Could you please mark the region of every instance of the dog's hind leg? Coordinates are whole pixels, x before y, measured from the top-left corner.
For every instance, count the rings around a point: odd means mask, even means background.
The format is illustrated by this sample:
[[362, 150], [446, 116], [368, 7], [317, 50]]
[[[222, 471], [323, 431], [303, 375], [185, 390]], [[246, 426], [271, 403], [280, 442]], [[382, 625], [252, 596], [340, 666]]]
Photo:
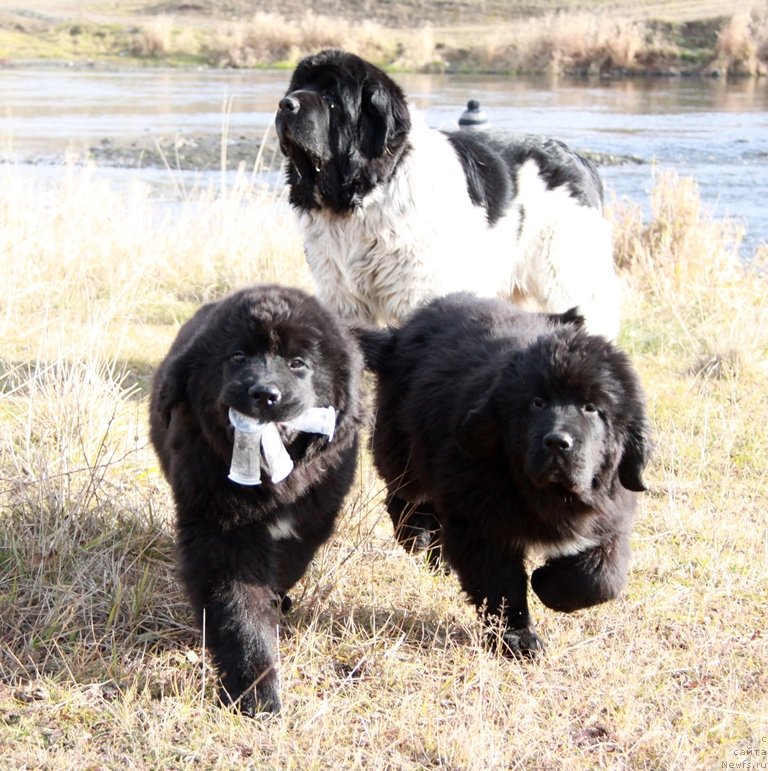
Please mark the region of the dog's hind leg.
[[441, 528], [440, 523], [435, 515], [433, 504], [428, 501], [413, 503], [407, 501], [395, 493], [390, 491], [387, 496], [386, 507], [392, 521], [396, 540], [410, 553], [425, 552], [428, 564], [435, 569], [445, 567], [442, 558]]

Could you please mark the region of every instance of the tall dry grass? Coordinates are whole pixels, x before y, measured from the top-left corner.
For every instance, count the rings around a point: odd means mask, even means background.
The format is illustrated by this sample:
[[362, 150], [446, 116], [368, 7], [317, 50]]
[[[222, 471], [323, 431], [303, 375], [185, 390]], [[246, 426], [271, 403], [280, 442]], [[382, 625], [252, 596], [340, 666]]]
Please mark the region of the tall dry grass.
[[548, 72], [602, 72], [608, 70], [632, 70], [661, 59], [677, 56], [677, 49], [641, 22], [597, 12], [558, 12], [539, 17], [515, 20], [482, 35], [447, 29], [435, 30], [427, 25], [408, 32], [391, 30], [371, 22], [353, 22], [308, 12], [296, 22], [276, 13], [258, 13], [251, 20], [224, 25], [207, 49], [218, 66], [248, 67], [270, 63], [295, 63], [303, 54], [329, 47], [343, 48], [390, 67], [408, 70], [442, 69], [460, 67], [507, 71]]
[[355, 22], [314, 13], [310, 10], [305, 12], [297, 21], [279, 14], [263, 12], [257, 13], [249, 20], [220, 25], [212, 39], [206, 46], [207, 54], [219, 67], [250, 67], [268, 64], [294, 64], [304, 55], [327, 48], [339, 48], [356, 53], [380, 64], [404, 70], [442, 69], [432, 29], [427, 26], [404, 33], [393, 31], [371, 21]]
[[580, 72], [631, 71], [664, 59], [673, 59], [678, 53], [677, 48], [643, 22], [619, 17], [611, 13], [577, 12], [560, 12], [521, 21], [504, 27], [477, 45], [473, 52], [484, 68], [529, 72]]
[[[451, 577], [436, 575], [396, 547], [381, 502], [381, 485], [364, 454], [355, 488], [332, 538], [293, 593], [296, 604], [280, 629], [284, 711], [278, 717], [252, 722], [214, 706], [214, 679], [174, 573], [171, 499], [146, 439], [147, 380], [181, 323], [203, 301], [255, 280], [310, 286], [293, 220], [281, 198], [253, 187], [245, 170], [236, 185], [192, 191], [172, 210], [159, 209], [144, 186], [114, 190], [90, 167], [68, 167], [54, 184], [30, 182], [12, 167], [3, 167], [0, 188], [0, 388], [0, 741], [4, 766], [15, 768], [298, 768], [444, 769], [713, 768], [745, 757], [737, 752], [764, 748], [768, 735], [767, 522], [768, 332], [765, 277], [746, 273], [734, 254], [732, 227], [709, 216], [689, 181], [660, 176], [654, 187], [651, 219], [644, 222], [635, 209], [616, 211], [618, 253], [625, 289], [623, 342], [646, 383], [657, 446], [633, 540], [634, 561], [628, 589], [620, 601], [565, 617], [532, 605], [549, 651], [538, 663], [501, 660], [483, 650], [480, 627]], [[700, 368], [707, 344], [721, 353], [726, 342], [742, 353], [733, 367]]]
[[617, 263], [639, 290], [637, 295], [657, 305], [656, 316], [664, 308], [670, 344], [685, 350], [692, 358], [692, 371], [722, 374], [738, 368], [743, 373], [765, 370], [766, 362], [765, 320], [768, 313], [768, 298], [765, 293], [765, 252], [760, 250], [746, 263], [741, 253], [742, 227], [727, 219], [715, 219], [701, 201], [696, 183], [690, 178], [680, 178], [672, 169], [657, 173], [650, 199], [650, 219], [645, 222], [638, 206], [627, 206], [618, 213]]
[[327, 17], [308, 10], [296, 21], [279, 14], [263, 12], [256, 13], [251, 19], [220, 25], [206, 47], [209, 57], [213, 59], [217, 66], [248, 67], [268, 64], [295, 63], [305, 54], [327, 48], [343, 48], [381, 62], [391, 60], [395, 46], [392, 36], [388, 30], [372, 22], [352, 22], [344, 19]]
[[716, 58], [711, 67], [732, 75], [768, 75], [768, 3], [764, 2], [761, 6], [757, 5], [748, 10], [737, 12], [725, 23], [718, 34], [715, 47]]
[[172, 16], [165, 14], [161, 14], [153, 18], [136, 33], [133, 48], [133, 53], [138, 56], [147, 56], [156, 57], [169, 55], [172, 51], [174, 31], [174, 20]]

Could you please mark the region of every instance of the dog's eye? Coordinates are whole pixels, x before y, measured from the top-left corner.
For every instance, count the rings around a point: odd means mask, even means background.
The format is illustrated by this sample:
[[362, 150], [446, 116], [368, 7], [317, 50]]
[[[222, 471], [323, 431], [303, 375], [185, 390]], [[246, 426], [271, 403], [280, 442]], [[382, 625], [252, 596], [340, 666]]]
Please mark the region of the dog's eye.
[[307, 366], [306, 362], [302, 359], [297, 357], [291, 360], [289, 364], [290, 369], [295, 370], [301, 370], [306, 368]]
[[586, 413], [597, 413], [598, 410], [595, 404], [590, 402], [586, 402], [583, 406], [583, 411]]
[[532, 410], [543, 410], [546, 406], [546, 401], [541, 397], [535, 397], [530, 401], [530, 406]]
[[241, 351], [237, 351], [230, 355], [230, 360], [234, 363], [241, 364], [245, 362], [246, 358], [245, 354]]

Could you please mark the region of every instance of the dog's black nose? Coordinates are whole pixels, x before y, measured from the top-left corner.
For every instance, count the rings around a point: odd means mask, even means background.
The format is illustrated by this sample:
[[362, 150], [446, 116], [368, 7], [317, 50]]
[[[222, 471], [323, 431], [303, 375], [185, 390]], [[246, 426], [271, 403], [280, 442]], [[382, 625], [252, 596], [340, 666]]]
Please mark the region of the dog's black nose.
[[557, 432], [553, 431], [544, 436], [543, 441], [543, 446], [553, 454], [565, 454], [572, 450], [574, 442], [573, 436], [566, 432]]
[[281, 392], [277, 387], [270, 385], [254, 384], [249, 388], [248, 393], [249, 397], [254, 401], [256, 406], [260, 409], [270, 408], [276, 405], [281, 400]]
[[292, 96], [288, 95], [279, 100], [279, 109], [284, 112], [295, 114], [299, 111], [300, 105], [299, 100]]

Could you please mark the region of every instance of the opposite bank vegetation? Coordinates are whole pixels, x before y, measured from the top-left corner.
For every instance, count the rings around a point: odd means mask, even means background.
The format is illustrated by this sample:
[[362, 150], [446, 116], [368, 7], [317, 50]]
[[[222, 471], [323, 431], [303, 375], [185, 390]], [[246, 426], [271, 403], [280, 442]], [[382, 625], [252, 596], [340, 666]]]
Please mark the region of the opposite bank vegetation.
[[360, 54], [380, 65], [395, 70], [451, 72], [540, 73], [616, 76], [652, 74], [666, 75], [752, 76], [768, 74], [768, 2], [749, 9], [738, 10], [731, 15], [697, 22], [643, 21], [621, 16], [621, 11], [557, 11], [535, 16], [507, 19], [502, 23], [441, 27], [426, 23], [416, 28], [406, 19], [397, 28], [368, 20], [353, 20], [302, 10], [293, 15], [263, 12], [230, 18], [220, 11], [214, 13], [162, 12], [165, 7], [175, 11], [198, 7], [193, 4], [157, 5], [160, 12], [122, 19], [66, 20], [25, 11], [0, 11], [0, 65], [10, 66], [30, 61], [95, 64], [233, 67], [291, 67], [305, 53], [336, 46]]

